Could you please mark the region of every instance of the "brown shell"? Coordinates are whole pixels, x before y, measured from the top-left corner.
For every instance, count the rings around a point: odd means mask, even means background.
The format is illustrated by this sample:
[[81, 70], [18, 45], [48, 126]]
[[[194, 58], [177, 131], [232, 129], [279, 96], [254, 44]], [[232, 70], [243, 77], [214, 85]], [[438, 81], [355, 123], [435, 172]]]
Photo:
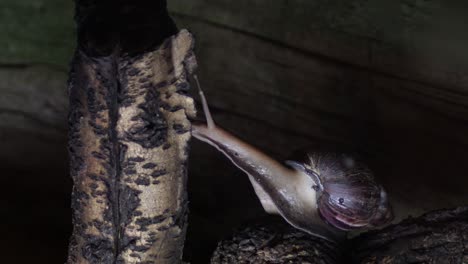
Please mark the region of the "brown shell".
[[372, 172], [363, 162], [349, 154], [333, 153], [309, 153], [309, 164], [304, 164], [307, 170], [316, 181], [319, 180], [318, 185], [314, 187], [318, 191], [317, 202], [320, 215], [325, 221], [339, 229], [347, 230], [358, 228], [378, 226], [385, 224], [392, 219], [393, 215], [385, 192], [381, 186], [375, 181]]

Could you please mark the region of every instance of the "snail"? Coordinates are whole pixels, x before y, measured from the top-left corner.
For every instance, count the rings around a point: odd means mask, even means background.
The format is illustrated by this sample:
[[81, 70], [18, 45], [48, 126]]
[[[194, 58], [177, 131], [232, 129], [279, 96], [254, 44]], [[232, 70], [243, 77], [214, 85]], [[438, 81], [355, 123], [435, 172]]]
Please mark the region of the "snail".
[[259, 150], [217, 126], [212, 117], [205, 96], [199, 85], [198, 78], [194, 76], [199, 90], [199, 94], [206, 120], [206, 124], [193, 122], [192, 127], [192, 135], [196, 138], [213, 146], [226, 156], [232, 163], [248, 175], [250, 181], [265, 211], [270, 214], [279, 214], [292, 226], [313, 235], [335, 242], [345, 238], [347, 231], [359, 229], [368, 229], [381, 226], [392, 220], [393, 214], [385, 190], [374, 180], [372, 171], [363, 162], [349, 154], [313, 152], [308, 154], [306, 162], [286, 161], [286, 167]]

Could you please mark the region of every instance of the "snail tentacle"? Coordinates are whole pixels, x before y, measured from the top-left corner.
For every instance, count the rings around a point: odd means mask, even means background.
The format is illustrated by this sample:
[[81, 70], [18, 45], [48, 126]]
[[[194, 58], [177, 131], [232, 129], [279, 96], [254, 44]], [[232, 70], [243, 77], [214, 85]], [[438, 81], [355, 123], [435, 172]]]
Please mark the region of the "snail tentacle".
[[207, 127], [210, 129], [215, 128], [215, 124], [210, 111], [209, 108], [206, 98], [201, 88], [197, 75], [193, 75], [197, 85], [199, 93], [200, 98], [201, 98], [203, 110], [204, 112], [207, 124]]

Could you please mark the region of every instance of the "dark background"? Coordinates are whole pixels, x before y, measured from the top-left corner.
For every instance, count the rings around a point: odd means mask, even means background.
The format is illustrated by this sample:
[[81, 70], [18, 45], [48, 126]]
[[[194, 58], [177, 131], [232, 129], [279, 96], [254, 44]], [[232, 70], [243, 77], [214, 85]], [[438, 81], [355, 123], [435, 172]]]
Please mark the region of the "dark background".
[[[356, 149], [368, 158], [378, 177], [390, 194], [396, 213], [396, 222], [410, 215], [416, 216], [429, 210], [467, 204], [468, 198], [468, 37], [466, 33], [468, 5], [454, 1], [416, 0], [285, 1], [251, 0], [232, 1], [224, 0], [171, 0], [168, 4], [170, 13], [179, 28], [187, 28], [197, 36], [196, 51], [199, 64], [198, 74], [211, 106], [216, 121], [222, 126], [281, 160], [287, 159], [294, 150], [322, 145]], [[75, 44], [75, 31], [73, 19], [73, 2], [60, 0], [1, 0], [0, 5], [0, 244], [2, 263], [64, 263], [71, 229], [70, 191], [72, 186], [67, 167], [66, 132], [67, 103], [66, 86], [68, 67]], [[242, 224], [264, 216], [245, 175], [237, 170], [214, 149], [193, 140], [189, 173], [190, 216], [185, 258], [193, 263], [206, 263], [218, 240], [231, 233], [232, 229]]]

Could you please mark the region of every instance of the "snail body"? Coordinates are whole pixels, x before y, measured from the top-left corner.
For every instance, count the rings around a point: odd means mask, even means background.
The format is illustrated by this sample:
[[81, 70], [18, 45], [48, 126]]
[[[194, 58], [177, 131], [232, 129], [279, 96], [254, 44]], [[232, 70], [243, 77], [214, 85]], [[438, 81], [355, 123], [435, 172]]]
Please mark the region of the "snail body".
[[210, 128], [206, 125], [193, 123], [192, 126], [192, 136], [213, 146], [225, 155], [236, 166], [247, 174], [252, 184], [257, 196], [266, 212], [272, 214], [279, 214], [290, 224], [295, 227], [306, 232], [328, 239], [334, 240], [342, 238], [343, 234], [337, 229], [331, 228], [320, 217], [316, 201], [317, 197], [317, 193], [313, 188], [317, 183], [308, 175], [306, 171], [286, 167], [252, 146], [247, 144], [231, 134], [216, 126]]
[[208, 108], [208, 105], [201, 89], [200, 95], [207, 122], [206, 124], [192, 123], [192, 136], [213, 146], [226, 156], [233, 164], [246, 173], [263, 207], [267, 213], [280, 215], [291, 225], [308, 233], [333, 241], [344, 238], [345, 232], [353, 229], [377, 227], [387, 223], [392, 217], [392, 211], [385, 192], [381, 186], [376, 183], [369, 168], [361, 162], [347, 154], [311, 152], [305, 162], [286, 161], [286, 167], [259, 150], [219, 127], [215, 125]]

